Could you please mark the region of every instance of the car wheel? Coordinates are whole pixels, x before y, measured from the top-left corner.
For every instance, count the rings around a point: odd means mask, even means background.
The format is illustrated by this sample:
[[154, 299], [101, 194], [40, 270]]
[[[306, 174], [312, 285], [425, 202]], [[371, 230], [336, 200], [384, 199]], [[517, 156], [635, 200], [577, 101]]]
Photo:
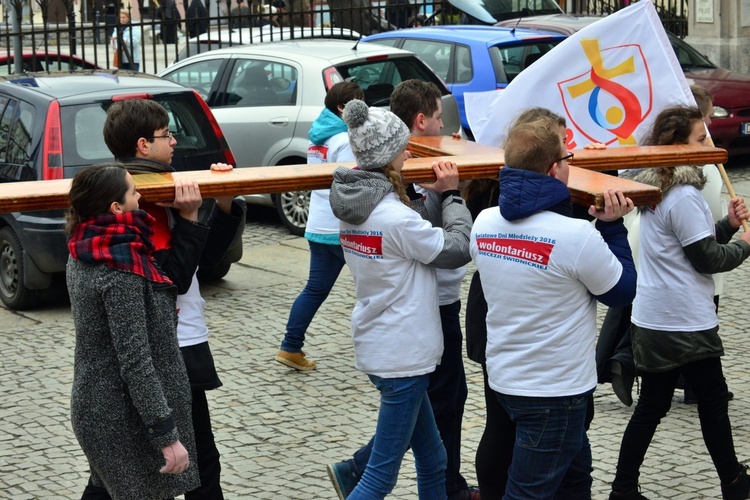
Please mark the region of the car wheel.
[[293, 191], [281, 193], [275, 195], [275, 203], [278, 214], [283, 224], [289, 229], [292, 234], [299, 236], [303, 236], [305, 231], [309, 212], [310, 199], [311, 191]]
[[9, 308], [15, 310], [27, 309], [35, 305], [39, 299], [40, 291], [28, 289], [25, 285], [24, 278], [23, 248], [16, 234], [8, 226], [0, 230], [0, 300]]

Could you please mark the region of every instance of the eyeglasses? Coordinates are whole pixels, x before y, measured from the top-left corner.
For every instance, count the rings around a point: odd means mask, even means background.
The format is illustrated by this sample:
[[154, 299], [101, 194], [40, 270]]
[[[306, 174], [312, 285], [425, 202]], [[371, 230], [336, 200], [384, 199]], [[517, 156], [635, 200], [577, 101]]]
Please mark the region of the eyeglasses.
[[566, 152], [568, 153], [564, 156], [556, 160], [558, 163], [562, 161], [569, 161], [573, 160], [574, 156], [574, 153], [570, 152]]
[[167, 132], [165, 135], [153, 136], [147, 138], [150, 139], [157, 139], [159, 138], [171, 140], [175, 137], [173, 135], [171, 132]]

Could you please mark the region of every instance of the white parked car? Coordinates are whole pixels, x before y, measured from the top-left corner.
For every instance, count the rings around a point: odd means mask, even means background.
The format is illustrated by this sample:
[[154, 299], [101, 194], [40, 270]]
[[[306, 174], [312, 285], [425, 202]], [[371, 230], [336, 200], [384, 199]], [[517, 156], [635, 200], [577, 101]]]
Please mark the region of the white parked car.
[[[309, 128], [323, 109], [326, 91], [335, 83], [346, 80], [358, 83], [364, 91], [368, 105], [388, 107], [393, 88], [403, 80], [416, 79], [435, 83], [443, 92], [443, 133], [448, 135], [461, 129], [456, 101], [439, 77], [411, 52], [375, 44], [356, 43], [352, 41], [304, 39], [227, 48], [202, 53], [177, 62], [158, 75], [195, 89], [206, 100], [223, 131], [239, 167], [306, 164]], [[295, 234], [304, 234], [309, 206], [309, 191], [267, 195], [247, 196], [248, 201], [275, 206], [283, 223]]]

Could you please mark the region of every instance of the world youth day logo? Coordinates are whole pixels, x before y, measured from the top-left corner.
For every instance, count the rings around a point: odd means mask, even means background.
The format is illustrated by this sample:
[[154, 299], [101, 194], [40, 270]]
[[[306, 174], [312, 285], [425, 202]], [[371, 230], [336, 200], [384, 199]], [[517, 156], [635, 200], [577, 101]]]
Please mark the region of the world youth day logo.
[[637, 145], [633, 133], [651, 112], [653, 95], [651, 75], [641, 47], [636, 44], [626, 44], [600, 49], [598, 39], [585, 39], [580, 42], [591, 69], [575, 77], [557, 83], [569, 122], [577, 130], [578, 134], [572, 134], [573, 130], [568, 130], [567, 142], [569, 148], [583, 147], [572, 139], [575, 135], [582, 134], [589, 142], [600, 142], [609, 145], [616, 142], [622, 145]]

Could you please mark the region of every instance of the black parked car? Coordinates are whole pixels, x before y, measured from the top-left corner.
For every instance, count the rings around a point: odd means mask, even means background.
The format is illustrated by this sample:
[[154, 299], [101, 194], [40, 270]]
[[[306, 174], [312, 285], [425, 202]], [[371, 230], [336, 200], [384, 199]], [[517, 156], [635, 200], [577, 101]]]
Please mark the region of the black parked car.
[[[100, 71], [80, 71], [61, 73], [41, 73], [0, 77], [0, 182], [31, 181], [71, 178], [85, 165], [114, 160], [103, 139], [103, 126], [109, 106], [117, 100], [141, 98], [153, 99], [166, 107], [170, 117], [169, 129], [177, 140], [172, 165], [178, 171], [207, 169], [214, 162], [236, 163], [219, 126], [202, 98], [193, 90], [161, 78], [140, 73]], [[53, 274], [64, 272], [68, 254], [64, 232], [63, 210], [0, 213], [0, 299], [10, 309], [25, 309], [38, 304], [42, 291], [50, 287]], [[199, 270], [199, 276], [208, 279], [224, 277], [232, 263], [238, 261], [242, 255], [241, 233], [244, 223], [225, 259], [214, 268]], [[212, 200], [207, 200], [203, 207], [206, 214]]]

